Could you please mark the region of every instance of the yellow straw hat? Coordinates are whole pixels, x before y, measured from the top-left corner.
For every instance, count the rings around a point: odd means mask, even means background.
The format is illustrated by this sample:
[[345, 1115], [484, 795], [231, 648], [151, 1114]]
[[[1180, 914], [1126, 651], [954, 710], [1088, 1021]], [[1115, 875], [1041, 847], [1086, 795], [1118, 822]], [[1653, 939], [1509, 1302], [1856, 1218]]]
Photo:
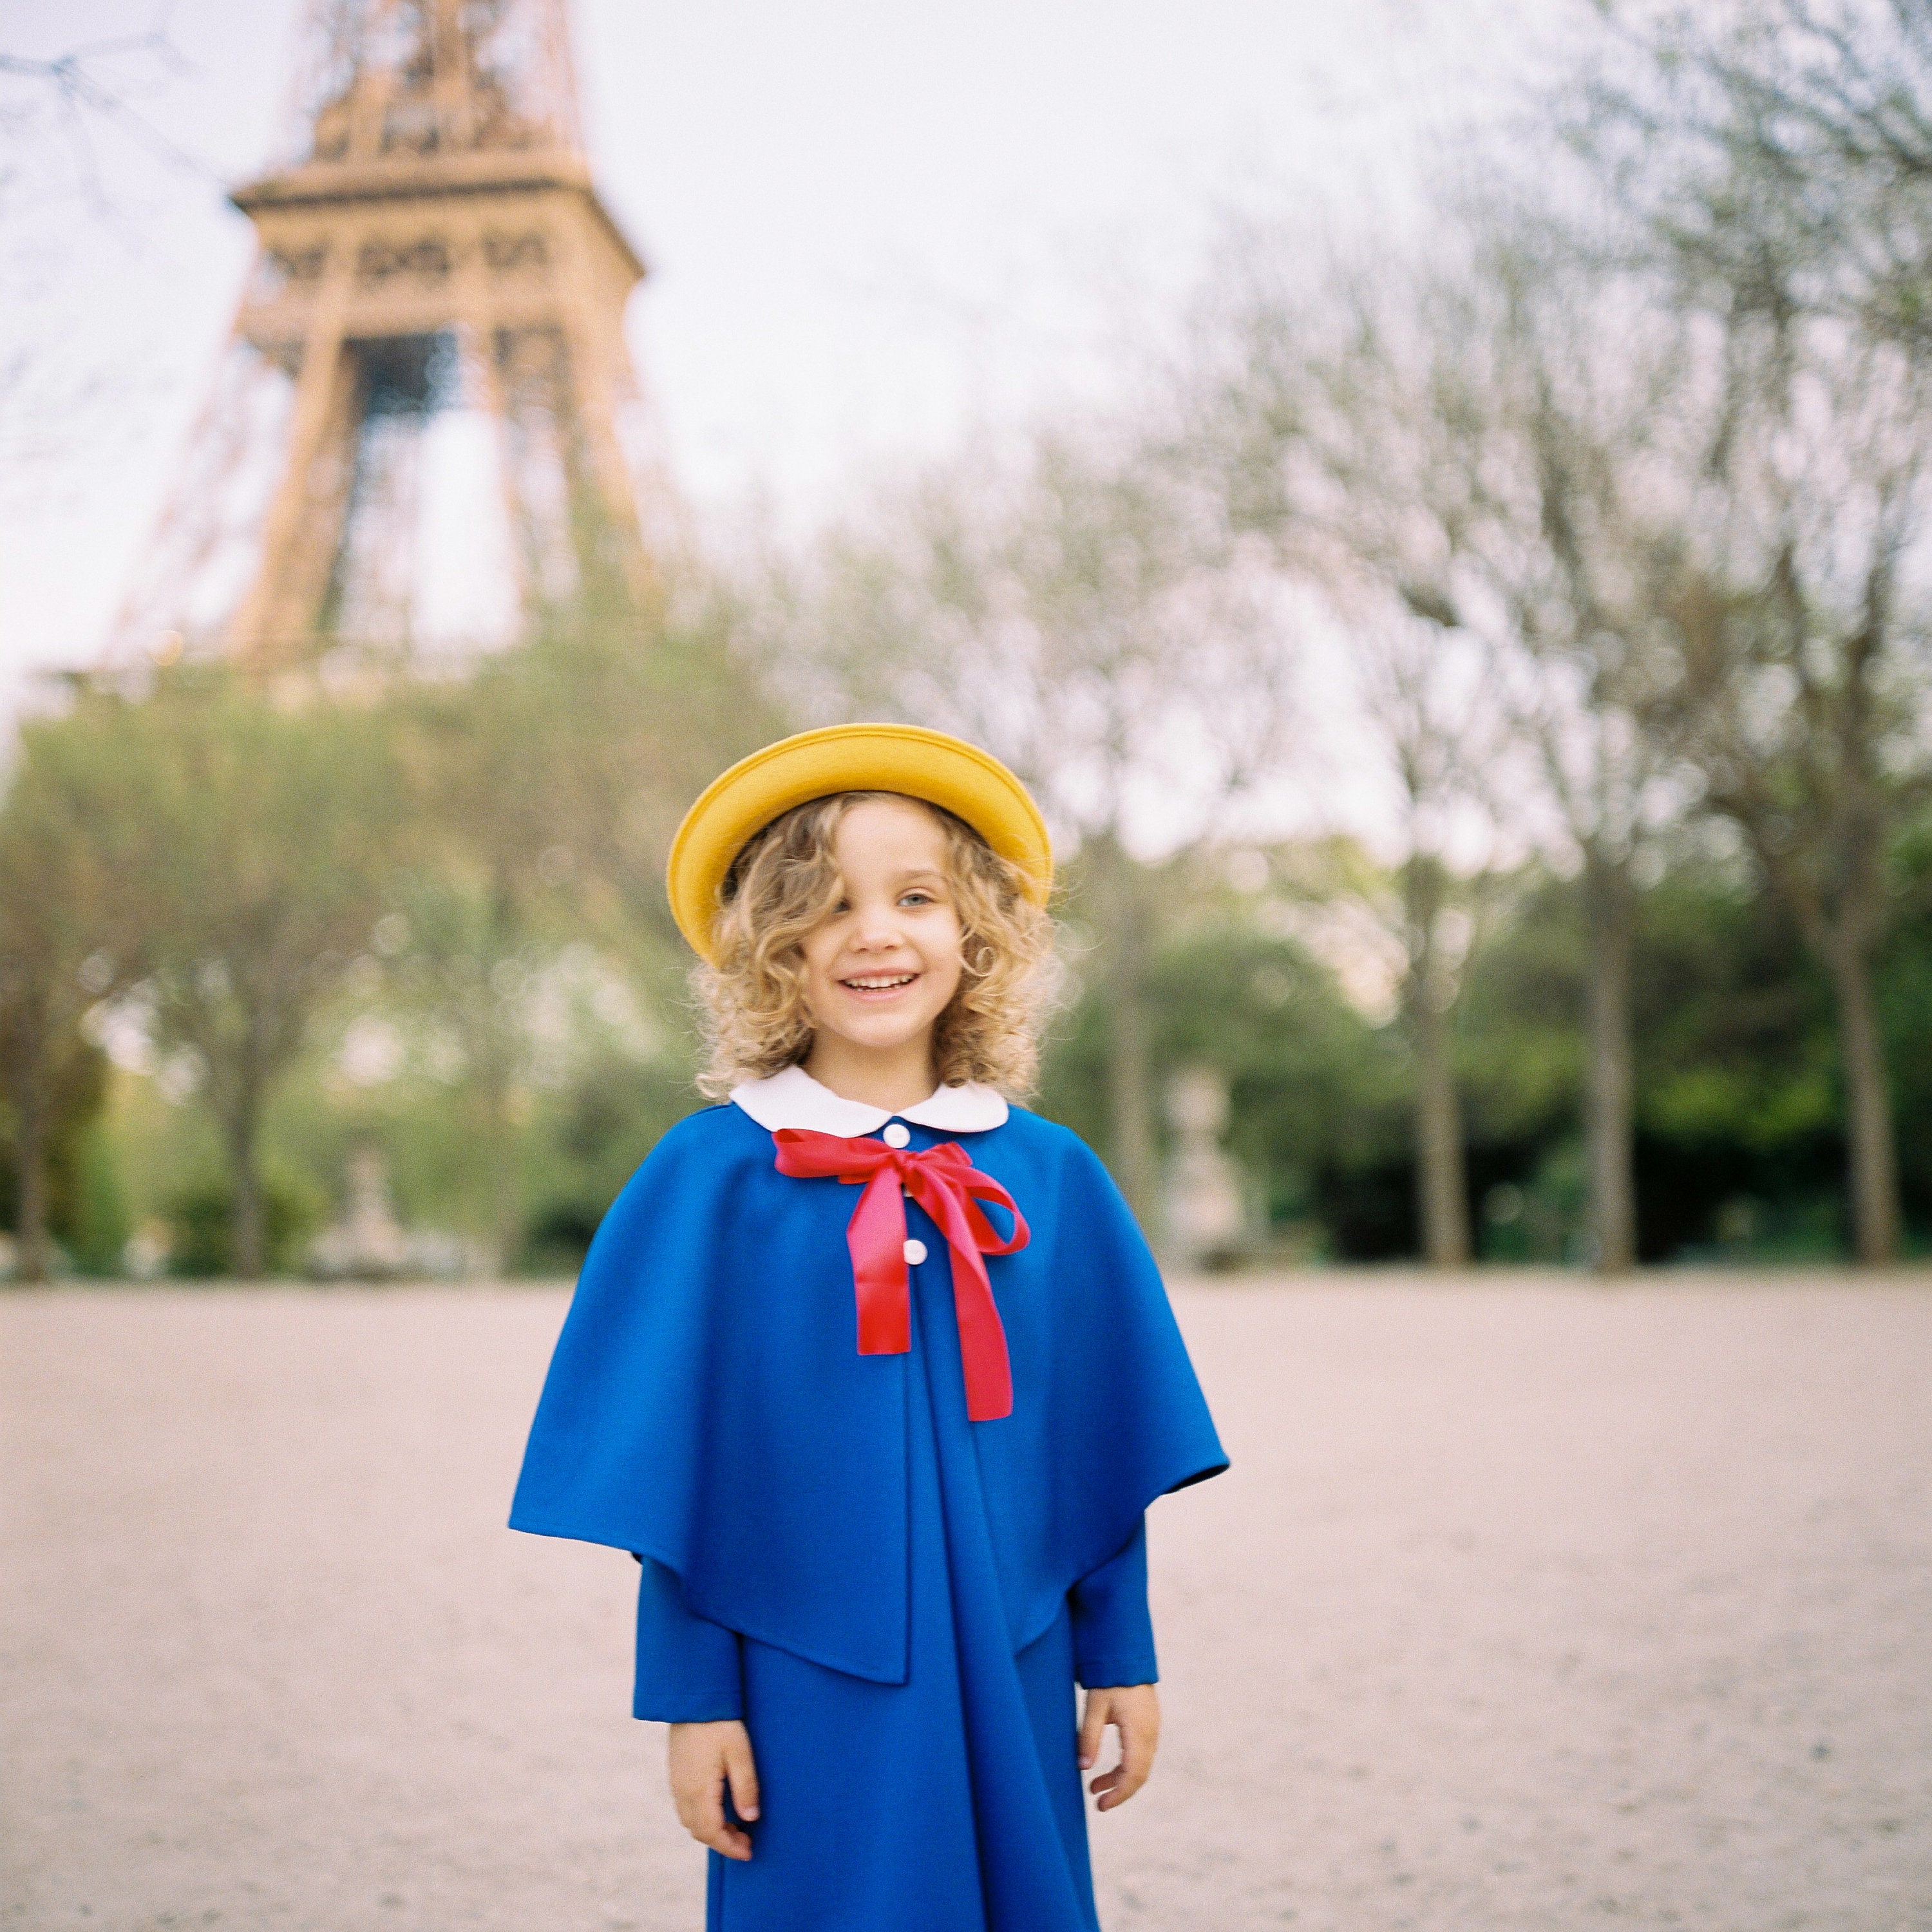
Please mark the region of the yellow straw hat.
[[920, 727], [860, 723], [806, 731], [770, 745], [732, 766], [708, 786], [687, 813], [671, 844], [666, 880], [670, 907], [680, 931], [702, 958], [713, 960], [712, 927], [728, 868], [748, 839], [784, 813], [810, 800], [842, 792], [874, 790], [899, 794], [938, 806], [963, 820], [1022, 873], [1028, 898], [1043, 905], [1052, 884], [1052, 854], [1046, 825], [1025, 788], [999, 760], [962, 740]]

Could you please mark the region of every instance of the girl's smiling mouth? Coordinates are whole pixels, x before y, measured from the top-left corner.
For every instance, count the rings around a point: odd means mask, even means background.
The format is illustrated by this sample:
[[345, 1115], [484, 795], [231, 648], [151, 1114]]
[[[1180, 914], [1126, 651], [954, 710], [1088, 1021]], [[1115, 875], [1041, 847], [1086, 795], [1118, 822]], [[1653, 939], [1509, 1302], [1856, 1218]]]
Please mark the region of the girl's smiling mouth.
[[890, 995], [913, 984], [921, 976], [915, 972], [896, 974], [857, 975], [842, 978], [838, 982], [842, 989], [860, 997], [880, 998]]

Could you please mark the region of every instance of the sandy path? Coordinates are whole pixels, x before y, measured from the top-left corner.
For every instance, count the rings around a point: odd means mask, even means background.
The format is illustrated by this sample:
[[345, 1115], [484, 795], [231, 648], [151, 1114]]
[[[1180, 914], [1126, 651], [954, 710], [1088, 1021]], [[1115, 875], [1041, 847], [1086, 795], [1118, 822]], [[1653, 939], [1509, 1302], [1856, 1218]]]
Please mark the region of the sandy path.
[[[1442, 1285], [1334, 1277], [1197, 1289], [1178, 1298], [1237, 1470], [1154, 1510], [1154, 1550], [1168, 1733], [1154, 1784], [1094, 1831], [1109, 1931], [1528, 1932], [1601, 1924], [1899, 1932], [1932, 1923], [1932, 1286], [1679, 1279], [1613, 1292], [1534, 1277]], [[0, 1926], [303, 1928], [320, 1932], [695, 1932], [701, 1856], [680, 1838], [661, 1790], [662, 1735], [627, 1718], [629, 1564], [610, 1553], [511, 1536], [500, 1525], [563, 1294], [516, 1290], [76, 1292], [0, 1297], [5, 1426]]]

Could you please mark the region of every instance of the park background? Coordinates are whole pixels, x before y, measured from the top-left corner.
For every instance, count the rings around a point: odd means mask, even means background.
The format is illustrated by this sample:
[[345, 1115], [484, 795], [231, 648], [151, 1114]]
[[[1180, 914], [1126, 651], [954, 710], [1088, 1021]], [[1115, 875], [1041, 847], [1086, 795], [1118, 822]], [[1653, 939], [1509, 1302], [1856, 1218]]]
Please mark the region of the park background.
[[[992, 20], [980, 35], [845, 20], [802, 70], [747, 16], [730, 48], [623, 9], [586, 9], [589, 125], [627, 218], [679, 237], [705, 275], [654, 356], [651, 307], [684, 273], [674, 247], [633, 305], [632, 352], [669, 435], [649, 592], [585, 573], [484, 633], [463, 589], [490, 568], [488, 523], [413, 498], [415, 572], [387, 611], [384, 666], [295, 699], [184, 615], [169, 630], [125, 601], [250, 247], [215, 184], [302, 134], [275, 70], [293, 61], [294, 10], [178, 8], [14, 10], [6, 85], [8, 658], [16, 728], [0, 834], [0, 1208], [19, 1273], [350, 1271], [568, 1272], [622, 1178], [694, 1098], [692, 1004], [657, 884], [669, 830], [709, 775], [770, 736], [844, 716], [910, 716], [974, 736], [1019, 768], [1047, 807], [1060, 855], [1068, 986], [1040, 1102], [1101, 1147], [1144, 1220], [1185, 1258], [1596, 1262], [1893, 1258], [1932, 1237], [1932, 836], [1924, 533], [1928, 344], [1918, 279], [1929, 42], [1917, 9], [1524, 8], [1476, 39], [1474, 12], [1387, 7], [1331, 33], [1226, 6], [1199, 22]], [[866, 44], [908, 76], [862, 140], [835, 47]], [[344, 1246], [359, 1174], [414, 1243]], [[806, 231], [904, 141], [908, 181]], [[1169, 115], [1150, 112], [1154, 70], [1186, 46]], [[680, 190], [741, 225], [697, 239]], [[942, 130], [923, 147], [907, 124], [917, 99]]]

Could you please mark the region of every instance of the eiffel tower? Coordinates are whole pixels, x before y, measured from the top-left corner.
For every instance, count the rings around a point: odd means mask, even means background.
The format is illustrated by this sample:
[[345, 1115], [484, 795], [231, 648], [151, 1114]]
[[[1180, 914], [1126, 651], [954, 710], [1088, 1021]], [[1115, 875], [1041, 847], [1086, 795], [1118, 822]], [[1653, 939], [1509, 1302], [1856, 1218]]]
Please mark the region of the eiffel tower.
[[673, 514], [621, 332], [625, 302], [646, 271], [594, 188], [581, 139], [566, 0], [311, 0], [296, 91], [289, 164], [230, 194], [256, 227], [259, 250], [216, 380], [147, 558], [117, 624], [110, 658], [212, 657], [267, 673], [310, 664], [344, 646], [413, 652], [511, 640], [542, 608], [568, 603], [600, 578], [641, 596], [655, 580], [640, 511], [656, 533]]

